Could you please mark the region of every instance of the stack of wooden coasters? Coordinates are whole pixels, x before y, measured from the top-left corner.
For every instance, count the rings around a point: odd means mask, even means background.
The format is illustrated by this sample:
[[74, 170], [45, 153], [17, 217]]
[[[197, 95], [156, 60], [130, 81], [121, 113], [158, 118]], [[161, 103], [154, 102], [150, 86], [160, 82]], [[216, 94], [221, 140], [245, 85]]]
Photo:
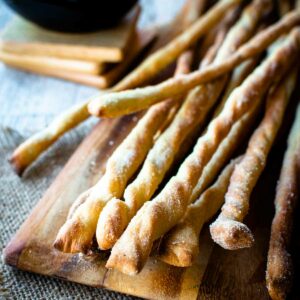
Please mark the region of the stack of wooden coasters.
[[1, 34], [0, 49], [0, 60], [10, 66], [39, 74], [62, 78], [76, 82], [101, 88], [106, 88], [112, 85], [124, 74], [135, 58], [141, 51], [153, 38], [153, 32], [142, 33], [137, 30], [136, 26], [140, 12], [139, 7], [135, 7], [116, 27], [95, 32], [89, 33], [77, 33], [79, 34], [54, 32], [40, 27], [20, 17], [15, 17], [5, 28]]

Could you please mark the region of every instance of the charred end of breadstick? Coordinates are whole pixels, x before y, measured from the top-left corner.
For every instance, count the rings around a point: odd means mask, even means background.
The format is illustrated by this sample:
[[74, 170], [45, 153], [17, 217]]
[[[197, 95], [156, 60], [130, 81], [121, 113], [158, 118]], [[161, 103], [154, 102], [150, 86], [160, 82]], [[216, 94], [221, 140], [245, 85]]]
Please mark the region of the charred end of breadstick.
[[[65, 253], [87, 253], [91, 246], [94, 234], [94, 230], [95, 226], [92, 226], [91, 222], [83, 222], [80, 217], [76, 214], [76, 209], [72, 211], [72, 212], [70, 217], [60, 229], [53, 244], [56, 249]], [[89, 196], [91, 191], [89, 190], [84, 193], [77, 199], [78, 203], [84, 203]]]
[[[164, 237], [159, 250], [160, 257], [159, 258], [166, 263], [172, 265], [179, 267], [188, 267], [192, 265], [199, 253], [199, 237], [193, 226], [190, 225], [185, 222], [177, 225]], [[177, 234], [173, 234], [174, 231]]]
[[128, 208], [125, 202], [115, 198], [109, 201], [102, 211], [99, 218], [97, 226], [96, 234], [96, 238], [100, 249], [105, 250], [111, 249], [122, 234], [126, 227], [128, 223]]
[[20, 154], [19, 153], [18, 149], [16, 149], [8, 160], [13, 169], [17, 175], [22, 176], [22, 175], [26, 168], [28, 164], [26, 161], [23, 161], [23, 156]]
[[65, 253], [87, 253], [91, 246], [91, 240], [86, 241], [87, 232], [88, 228], [82, 223], [78, 221], [74, 221], [73, 219], [69, 219], [61, 228], [54, 242], [53, 246], [58, 250]]
[[249, 228], [243, 223], [222, 217], [219, 217], [215, 222], [210, 225], [210, 231], [213, 241], [225, 249], [230, 250], [235, 250], [244, 248], [248, 248], [252, 246], [254, 242], [254, 238]]
[[270, 295], [273, 300], [282, 300], [287, 298], [288, 293], [291, 289], [292, 285], [293, 271], [293, 265], [291, 255], [287, 252], [283, 253], [278, 253], [279, 255], [275, 254], [269, 258], [273, 263], [268, 262], [268, 266], [266, 276], [266, 284]]
[[[110, 269], [111, 268], [118, 270], [118, 271], [131, 276], [136, 275], [139, 273], [143, 266], [140, 262], [143, 260], [135, 258], [139, 256], [139, 251], [135, 248], [134, 244], [129, 241], [125, 243], [120, 242], [120, 240], [119, 240], [112, 249], [111, 255], [110, 256], [107, 262], [105, 267]], [[126, 249], [127, 251], [125, 252], [122, 250]]]

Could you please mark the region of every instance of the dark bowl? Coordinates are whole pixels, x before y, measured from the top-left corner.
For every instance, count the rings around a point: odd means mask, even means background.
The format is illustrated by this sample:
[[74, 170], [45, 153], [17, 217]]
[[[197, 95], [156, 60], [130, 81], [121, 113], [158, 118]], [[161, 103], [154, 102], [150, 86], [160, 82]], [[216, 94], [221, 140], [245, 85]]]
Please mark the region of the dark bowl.
[[25, 18], [45, 28], [58, 31], [73, 32], [81, 32], [94, 31], [100, 29], [111, 27], [118, 23], [137, 1], [138, 0], [65, 0], [4, 0], [13, 10]]

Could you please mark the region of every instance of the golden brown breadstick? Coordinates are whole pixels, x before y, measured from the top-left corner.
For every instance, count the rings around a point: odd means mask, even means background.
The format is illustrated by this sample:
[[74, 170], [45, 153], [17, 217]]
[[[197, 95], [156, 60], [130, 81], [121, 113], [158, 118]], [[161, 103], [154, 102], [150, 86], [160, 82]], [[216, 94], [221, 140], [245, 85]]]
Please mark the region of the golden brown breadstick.
[[200, 198], [188, 207], [188, 208], [183, 219], [165, 235], [160, 246], [160, 253], [159, 258], [163, 261], [169, 264], [180, 267], [186, 267], [191, 266], [194, 260], [199, 253], [199, 236], [204, 224], [211, 219], [213, 215], [217, 212], [223, 203], [225, 194], [229, 183], [230, 177], [234, 169], [235, 164], [241, 159], [239, 158], [231, 161], [224, 169], [219, 176], [214, 184], [203, 192]]
[[[212, 182], [222, 168], [233, 152], [239, 145], [242, 140], [244, 135], [249, 129], [255, 119], [259, 105], [249, 112], [233, 126], [225, 140], [220, 144], [219, 148], [213, 156], [212, 158], [204, 169], [199, 181], [193, 191], [190, 202], [193, 203]], [[167, 240], [178, 241], [184, 241], [185, 246], [181, 248], [178, 243], [178, 247], [173, 243], [165, 242], [162, 248], [163, 255], [159, 258], [166, 262], [173, 265], [180, 266], [188, 265], [192, 264], [194, 258], [197, 254], [199, 250], [198, 245], [194, 240], [196, 236], [192, 235], [188, 238], [187, 238], [186, 234], [190, 229], [189, 223], [180, 225], [180, 230], [172, 231], [167, 235]]]
[[226, 249], [232, 250], [252, 246], [254, 239], [252, 233], [246, 225], [241, 223], [248, 212], [250, 195], [257, 181], [265, 166], [268, 155], [282, 122], [287, 104], [296, 82], [296, 73], [294, 70], [282, 83], [278, 84], [274, 91], [270, 92], [267, 102], [266, 112], [260, 124], [251, 137], [248, 146], [246, 153], [242, 161], [236, 166], [231, 178], [229, 187], [225, 197], [225, 203], [222, 208], [222, 211], [215, 222], [210, 226], [210, 230], [213, 240], [221, 246]]
[[293, 270], [290, 251], [291, 236], [293, 228], [293, 221], [295, 209], [298, 201], [299, 193], [300, 155], [300, 105], [298, 105], [295, 119], [288, 138], [288, 146], [284, 156], [279, 181], [277, 187], [275, 201], [275, 215], [272, 224], [267, 264], [266, 279], [267, 287], [270, 295], [273, 300], [282, 300], [286, 298], [292, 284]]
[[159, 84], [151, 86], [109, 94], [110, 95], [97, 96], [91, 99], [88, 108], [90, 113], [95, 116], [114, 117], [130, 113], [144, 109], [166, 98], [175, 96], [184, 93], [189, 90], [202, 83], [210, 81], [228, 72], [245, 60], [257, 55], [263, 51], [282, 34], [288, 31], [293, 27], [300, 23], [300, 11], [295, 11], [288, 14], [278, 22], [262, 31], [242, 46], [231, 56], [226, 61], [214, 65], [210, 65], [204, 69], [175, 79], [169, 79]]
[[[86, 101], [80, 105], [76, 105], [60, 115], [45, 129], [37, 133], [20, 145], [14, 152], [11, 157], [10, 161], [16, 172], [21, 175], [26, 168], [44, 151], [66, 132], [75, 127], [89, 117], [87, 110], [88, 101]], [[191, 0], [186, 2], [184, 8], [170, 25], [165, 27], [159, 37], [155, 47], [161, 47], [180, 32], [189, 24], [194, 21], [193, 17], [196, 12], [200, 13], [202, 12], [205, 0]], [[139, 73], [140, 84], [149, 80], [144, 73]], [[128, 84], [127, 88], [131, 88], [136, 87], [124, 77], [124, 79]], [[116, 86], [112, 89], [119, 90]], [[144, 38], [145, 34], [142, 34], [141, 38]], [[108, 90], [101, 92], [109, 92]], [[98, 85], [98, 79], [96, 83]], [[88, 80], [90, 83], [90, 78]]]
[[[125, 202], [114, 198], [103, 210], [99, 218], [96, 234], [98, 244], [101, 249], [108, 249], [112, 247], [120, 236], [131, 219], [142, 205], [151, 198], [170, 167], [183, 141], [189, 134], [203, 123], [208, 113], [217, 100], [226, 82], [226, 77], [214, 82], [199, 86], [190, 92], [186, 100], [172, 123], [158, 139], [148, 154], [141, 170], [136, 178], [126, 189], [124, 193]], [[229, 55], [251, 36], [254, 32], [260, 19], [268, 8], [264, 4], [271, 2], [256, 0], [246, 8], [240, 19], [229, 32], [225, 40], [216, 57], [216, 61], [224, 60]], [[215, 43], [219, 44], [218, 35]]]
[[88, 118], [89, 114], [87, 110], [87, 101], [78, 104], [72, 107], [56, 118], [50, 123], [50, 125], [43, 130], [35, 134], [20, 145], [15, 149], [10, 159], [10, 162], [15, 170], [18, 174], [22, 174], [26, 167], [32, 163], [39, 155], [59, 138], [62, 134], [71, 129], [78, 124], [79, 124]]
[[185, 31], [164, 47], [157, 51], [145, 60], [141, 65], [137, 67], [136, 72], [132, 72], [126, 79], [120, 82], [117, 86], [119, 90], [123, 90], [127, 88], [129, 82], [135, 86], [140, 85], [140, 74], [146, 74], [146, 78], [151, 78], [177, 58], [182, 52], [190, 47], [202, 36], [210, 30], [231, 7], [240, 3], [240, 0], [221, 0], [201, 17]]
[[[193, 191], [190, 201], [192, 203], [197, 199], [207, 187], [211, 184], [226, 162], [242, 141], [245, 134], [250, 130], [260, 105], [257, 105], [236, 123], [231, 129], [228, 135], [220, 145], [217, 151], [204, 169], [199, 181], [198, 182]], [[160, 258], [167, 263], [179, 266], [190, 265], [199, 251], [197, 242], [193, 240], [200, 237], [198, 236], [191, 235], [187, 239], [186, 232], [190, 231], [189, 223], [182, 223], [179, 230], [172, 230], [167, 236], [167, 242], [165, 242], [162, 248], [163, 254]], [[234, 88], [234, 82], [238, 86], [245, 76], [251, 72], [251, 64], [245, 63], [238, 67], [235, 71], [228, 86], [229, 87]], [[216, 110], [214, 115], [217, 116], [221, 111], [224, 106], [225, 102], [223, 98]], [[168, 241], [184, 241], [184, 247], [182, 247], [176, 243], [169, 243]], [[227, 93], [231, 90], [226, 89]], [[226, 92], [224, 95], [226, 100]], [[224, 193], [227, 191], [227, 188]]]
[[[275, 77], [286, 71], [295, 60], [299, 50], [299, 46], [300, 29], [298, 30], [293, 30], [280, 48], [276, 50], [244, 81], [242, 85], [234, 90], [221, 113], [210, 124], [206, 133], [199, 138], [192, 152], [185, 160], [179, 169], [176, 176], [172, 177], [160, 193], [151, 201], [146, 202], [134, 217], [120, 238], [112, 249], [111, 254], [106, 265], [109, 268], [114, 268], [124, 273], [133, 275], [139, 272], [143, 267], [150, 253], [154, 241], [159, 238], [173, 227], [183, 216], [189, 203], [192, 192], [200, 177], [205, 166], [211, 158], [232, 127], [234, 123], [254, 107], [255, 103], [259, 102], [268, 89]], [[285, 59], [289, 56], [289, 60]]]
[[[121, 197], [128, 181], [143, 161], [148, 151], [151, 147], [153, 143], [155, 134], [165, 120], [165, 116], [172, 106], [174, 102], [170, 99], [152, 107], [146, 113], [131, 132], [114, 152], [107, 162], [105, 173], [97, 184], [79, 196], [70, 210], [69, 217], [60, 230], [54, 243], [56, 248], [65, 252], [85, 252], [90, 246], [95, 232], [98, 219], [100, 212], [107, 202], [115, 197]], [[187, 72], [189, 69], [186, 65], [192, 62], [189, 56], [184, 56], [186, 60], [179, 60], [178, 67], [175, 76], [180, 72]]]

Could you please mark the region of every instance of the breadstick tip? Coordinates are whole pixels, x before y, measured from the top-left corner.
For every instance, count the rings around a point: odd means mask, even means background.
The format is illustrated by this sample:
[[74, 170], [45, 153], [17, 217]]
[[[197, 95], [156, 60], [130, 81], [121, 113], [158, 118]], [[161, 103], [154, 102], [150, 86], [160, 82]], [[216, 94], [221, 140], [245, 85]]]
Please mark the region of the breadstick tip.
[[230, 250], [235, 250], [243, 248], [248, 248], [252, 246], [254, 242], [254, 238], [249, 228], [244, 224], [240, 222], [228, 219], [221, 217], [216, 220], [215, 222], [210, 225], [210, 231], [213, 241], [218, 244], [225, 249]]
[[80, 204], [77, 208], [73, 208], [71, 215], [69, 213], [69, 218], [60, 229], [53, 244], [54, 247], [59, 250], [66, 253], [86, 253], [89, 249], [91, 245], [91, 241], [94, 234], [93, 229], [94, 227], [89, 223], [84, 223], [76, 214], [78, 207], [82, 205], [86, 200], [89, 196], [92, 190], [89, 189], [78, 197], [75, 203]]
[[[289, 253], [285, 252], [284, 255], [274, 255], [271, 257], [272, 261], [272, 264], [269, 264], [266, 274], [266, 284], [268, 291], [270, 295], [273, 300], [282, 300], [286, 299], [289, 291], [290, 291], [292, 285], [293, 271], [292, 273], [293, 267], [293, 263], [291, 257]], [[283, 273], [282, 270], [286, 270]]]
[[[166, 263], [179, 267], [188, 267], [192, 265], [199, 252], [199, 237], [192, 226], [190, 226], [186, 223], [180, 223], [164, 237], [160, 249], [160, 259]], [[172, 234], [173, 230], [176, 230], [176, 235]], [[177, 238], [180, 237], [180, 239]]]
[[85, 241], [85, 233], [87, 228], [81, 223], [77, 221], [75, 222], [70, 218], [61, 228], [53, 244], [56, 249], [65, 253], [86, 253], [90, 247], [90, 240], [87, 244]]
[[[142, 266], [137, 265], [137, 261], [140, 261], [132, 258], [134, 257], [129, 257], [124, 253], [118, 250], [119, 246], [118, 241], [114, 247], [113, 246], [112, 252], [105, 266], [105, 267], [110, 269], [111, 268], [115, 269], [122, 273], [132, 276], [138, 274], [142, 267]], [[138, 255], [136, 249], [134, 249], [130, 243], [127, 243], [126, 247], [131, 248], [131, 251], [127, 251], [129, 252], [131, 256]], [[123, 245], [119, 247], [123, 248]]]
[[96, 238], [100, 249], [105, 250], [111, 249], [122, 234], [125, 228], [128, 223], [128, 208], [124, 201], [114, 198], [108, 202], [102, 211], [99, 218], [97, 226], [96, 234]]
[[8, 160], [13, 169], [17, 175], [21, 176], [26, 168], [27, 166], [26, 164], [24, 165], [21, 158], [15, 150]]

